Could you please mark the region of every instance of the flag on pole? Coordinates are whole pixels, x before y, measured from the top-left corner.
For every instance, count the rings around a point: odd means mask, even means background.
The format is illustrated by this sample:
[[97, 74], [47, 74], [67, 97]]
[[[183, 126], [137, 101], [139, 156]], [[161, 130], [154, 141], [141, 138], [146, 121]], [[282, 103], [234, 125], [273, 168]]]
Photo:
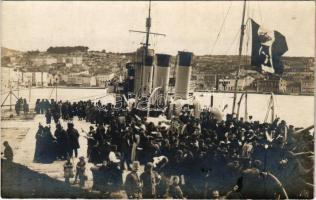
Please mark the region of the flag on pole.
[[288, 50], [288, 48], [285, 37], [281, 33], [277, 31], [273, 31], [265, 29], [258, 24], [253, 20], [251, 18], [252, 30], [252, 42], [251, 65], [256, 66], [258, 71], [261, 71], [270, 73], [283, 74], [283, 65], [281, 60], [281, 56]]

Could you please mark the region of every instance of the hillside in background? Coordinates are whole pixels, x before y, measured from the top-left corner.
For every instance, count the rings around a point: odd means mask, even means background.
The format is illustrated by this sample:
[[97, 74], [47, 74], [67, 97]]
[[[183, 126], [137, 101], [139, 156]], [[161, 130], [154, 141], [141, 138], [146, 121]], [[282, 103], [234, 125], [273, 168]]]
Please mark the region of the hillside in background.
[[10, 56], [19, 55], [17, 54], [22, 54], [23, 52], [11, 49], [5, 47], [1, 47], [1, 57]]

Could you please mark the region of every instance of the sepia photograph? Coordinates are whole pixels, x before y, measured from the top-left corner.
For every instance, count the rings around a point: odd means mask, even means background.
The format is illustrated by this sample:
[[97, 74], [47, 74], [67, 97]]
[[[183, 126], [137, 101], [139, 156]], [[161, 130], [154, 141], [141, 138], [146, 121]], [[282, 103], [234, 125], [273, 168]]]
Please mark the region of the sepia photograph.
[[1, 198], [159, 199], [314, 199], [314, 136], [315, 50], [315, 1], [257, 1], [251, 0], [199, 1], [108, 1], [2, 1], [0, 9], [1, 67]]

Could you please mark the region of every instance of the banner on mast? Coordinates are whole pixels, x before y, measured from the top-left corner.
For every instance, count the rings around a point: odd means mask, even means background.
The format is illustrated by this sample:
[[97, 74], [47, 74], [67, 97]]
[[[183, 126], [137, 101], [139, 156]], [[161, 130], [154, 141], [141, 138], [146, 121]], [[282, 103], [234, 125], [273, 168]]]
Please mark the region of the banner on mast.
[[279, 74], [283, 74], [283, 64], [281, 60], [281, 56], [288, 50], [288, 48], [285, 37], [281, 33], [277, 31], [273, 31], [265, 29], [253, 20], [251, 18], [252, 30], [252, 42], [251, 65], [256, 66], [258, 71]]

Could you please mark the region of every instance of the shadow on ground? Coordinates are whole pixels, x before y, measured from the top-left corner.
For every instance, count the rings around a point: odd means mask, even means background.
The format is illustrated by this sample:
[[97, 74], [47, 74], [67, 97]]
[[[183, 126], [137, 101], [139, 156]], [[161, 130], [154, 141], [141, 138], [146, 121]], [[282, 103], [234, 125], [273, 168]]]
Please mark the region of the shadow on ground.
[[6, 198], [79, 198], [100, 198], [100, 194], [90, 192], [76, 187], [70, 186], [61, 181], [52, 178], [44, 174], [33, 171], [26, 167], [22, 165], [16, 163], [12, 163], [5, 160], [1, 158], [1, 197]]

